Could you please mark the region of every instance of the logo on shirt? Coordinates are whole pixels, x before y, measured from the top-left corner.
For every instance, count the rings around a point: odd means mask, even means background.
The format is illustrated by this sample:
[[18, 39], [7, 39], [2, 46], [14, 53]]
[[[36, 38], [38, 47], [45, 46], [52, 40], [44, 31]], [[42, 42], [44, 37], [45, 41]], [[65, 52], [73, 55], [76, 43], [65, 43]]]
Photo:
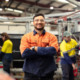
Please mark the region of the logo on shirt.
[[74, 43], [71, 44], [74, 45]]
[[36, 42], [37, 42], [37, 40], [33, 40]]

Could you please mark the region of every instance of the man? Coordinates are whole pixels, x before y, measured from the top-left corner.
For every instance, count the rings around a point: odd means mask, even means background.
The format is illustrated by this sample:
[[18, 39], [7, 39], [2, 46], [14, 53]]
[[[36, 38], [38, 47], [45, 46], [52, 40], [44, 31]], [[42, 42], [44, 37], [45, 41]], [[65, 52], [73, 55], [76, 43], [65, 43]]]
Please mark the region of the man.
[[45, 31], [44, 26], [45, 26], [44, 15], [42, 14], [35, 14], [35, 16], [33, 18], [34, 31], [24, 35], [21, 40], [20, 49], [22, 57], [26, 59], [25, 60], [23, 67], [23, 71], [25, 72], [24, 80], [53, 80], [53, 76], [54, 72], [56, 69], [55, 60], [54, 62], [54, 57], [53, 57], [56, 53], [58, 50], [58, 42], [56, 36]]
[[64, 39], [60, 45], [61, 57], [62, 73], [63, 73], [62, 78], [62, 80], [74, 80], [73, 70], [77, 69], [76, 68], [75, 63], [76, 62], [75, 55], [76, 52], [75, 51], [76, 48], [79, 49], [78, 43], [73, 39], [71, 39], [71, 33], [67, 31], [65, 31], [64, 34]]
[[2, 58], [3, 62], [3, 70], [10, 74], [10, 64], [12, 60], [12, 52], [13, 44], [10, 39], [9, 35], [7, 33], [3, 32], [1, 35], [1, 37], [3, 41], [4, 42], [2, 48], [0, 45], [1, 50], [0, 54], [0, 58]]

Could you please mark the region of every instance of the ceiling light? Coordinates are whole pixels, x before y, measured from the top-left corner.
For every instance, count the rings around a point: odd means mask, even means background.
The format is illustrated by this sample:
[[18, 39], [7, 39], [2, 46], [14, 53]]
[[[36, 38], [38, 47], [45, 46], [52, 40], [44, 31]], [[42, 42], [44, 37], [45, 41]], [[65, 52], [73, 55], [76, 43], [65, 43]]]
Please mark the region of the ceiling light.
[[10, 8], [5, 8], [5, 10], [12, 11], [14, 10]]
[[8, 1], [10, 0], [6, 0], [4, 1]]
[[23, 13], [23, 11], [18, 10], [14, 10], [14, 12]]
[[68, 1], [64, 0], [57, 0], [64, 3], [70, 3]]
[[0, 11], [2, 11], [2, 8], [0, 8]]
[[55, 9], [52, 7], [50, 7], [50, 9]]
[[14, 10], [10, 8], [6, 8], [8, 9], [7, 10], [12, 11]]
[[3, 22], [6, 23], [11, 23], [9, 22]]

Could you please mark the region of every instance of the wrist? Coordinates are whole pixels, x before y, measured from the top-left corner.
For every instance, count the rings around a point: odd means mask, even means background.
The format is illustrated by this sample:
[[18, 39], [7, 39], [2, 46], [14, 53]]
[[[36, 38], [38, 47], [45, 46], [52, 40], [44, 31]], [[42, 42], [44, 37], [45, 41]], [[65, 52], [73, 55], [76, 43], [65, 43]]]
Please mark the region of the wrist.
[[73, 66], [76, 64], [72, 63], [72, 67]]
[[32, 46], [32, 50], [35, 50], [35, 46]]

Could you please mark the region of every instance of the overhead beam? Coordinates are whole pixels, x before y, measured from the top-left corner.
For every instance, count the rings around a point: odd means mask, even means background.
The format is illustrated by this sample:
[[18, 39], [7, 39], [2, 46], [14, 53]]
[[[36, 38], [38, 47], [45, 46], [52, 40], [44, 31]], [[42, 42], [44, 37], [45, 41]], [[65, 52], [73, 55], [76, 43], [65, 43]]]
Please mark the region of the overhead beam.
[[9, 6], [10, 7], [13, 2], [13, 0], [11, 0]]
[[42, 9], [39, 9], [36, 11], [36, 13], [40, 13], [38, 12]]
[[54, 9], [52, 10], [51, 10], [47, 13], [45, 14], [49, 14], [55, 11], [59, 11], [66, 12], [73, 12], [75, 10], [64, 10]]
[[[59, 8], [55, 8], [54, 10], [50, 10], [50, 13], [54, 11], [55, 10], [56, 10], [64, 12], [72, 12], [74, 10], [64, 10]], [[16, 9], [16, 8], [4, 6], [4, 8], [8, 8], [19, 10], [25, 12], [25, 10], [19, 9], [18, 8]], [[48, 10], [44, 8], [40, 8], [34, 13], [37, 13], [41, 10]], [[28, 10], [27, 8], [26, 12], [33, 13], [35, 12], [28, 11]]]
[[[25, 10], [20, 9], [16, 8], [18, 9], [12, 7], [8, 7], [4, 6], [4, 8], [9, 8], [19, 10], [25, 12]], [[32, 12], [27, 10], [26, 12], [30, 13], [34, 13]], [[2, 7], [1, 6], [1, 8], [2, 8]]]
[[43, 7], [49, 8], [51, 6], [48, 5], [37, 3], [29, 1], [21, 0], [15, 0], [13, 1], [17, 1], [29, 4], [38, 6]]
[[10, 2], [9, 0], [6, 4], [6, 7]]
[[0, 2], [0, 6], [1, 8], [2, 1]]
[[[39, 6], [45, 8], [50, 8], [50, 5], [48, 5], [37, 3], [31, 1], [19, 0], [15, 0], [13, 1], [17, 1], [29, 4]], [[67, 10], [66, 10], [62, 10], [60, 11], [67, 12]], [[53, 6], [55, 10], [58, 8]], [[39, 9], [37, 12], [39, 12], [41, 10]], [[59, 7], [58, 10], [60, 10]], [[68, 12], [69, 12], [69, 11], [68, 10]]]
[[50, 5], [56, 1], [51, 1], [51, 2], [46, 5]]
[[69, 4], [67, 3], [65, 4], [64, 4], [58, 7], [59, 8], [61, 8]]
[[41, 0], [36, 0], [35, 3], [37, 3]]
[[5, 16], [4, 15], [8, 16], [19, 17], [21, 17], [13, 14], [2, 14], [0, 13], [1, 16]]
[[[35, 2], [36, 4], [41, 0], [36, 0]], [[31, 8], [33, 5], [30, 5]]]
[[49, 14], [55, 11], [56, 10], [51, 10], [47, 13], [45, 14]]
[[78, 7], [80, 7], [80, 3], [74, 0], [75, 1], [71, 0], [66, 0], [69, 2], [77, 6]]
[[17, 8], [21, 3], [22, 2], [18, 3], [16, 7], [14, 8]]

